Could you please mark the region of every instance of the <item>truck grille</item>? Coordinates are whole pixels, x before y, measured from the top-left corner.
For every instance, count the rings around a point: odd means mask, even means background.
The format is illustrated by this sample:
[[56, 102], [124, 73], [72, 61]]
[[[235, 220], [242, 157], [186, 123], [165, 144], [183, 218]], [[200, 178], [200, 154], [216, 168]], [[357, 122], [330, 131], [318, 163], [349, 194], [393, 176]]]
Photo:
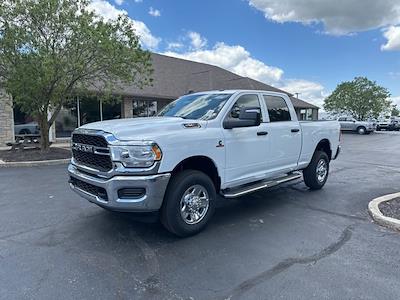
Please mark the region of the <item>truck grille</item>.
[[105, 201], [108, 201], [108, 197], [105, 189], [82, 181], [71, 176], [69, 182], [75, 187], [87, 193], [100, 198]]
[[107, 142], [103, 136], [95, 135], [90, 135], [74, 133], [72, 137], [72, 142], [77, 143], [99, 147], [107, 148], [108, 147], [108, 143]]
[[[99, 135], [93, 135], [79, 134], [77, 133], [72, 135], [72, 141], [73, 145], [72, 149], [72, 153], [74, 160], [80, 164], [93, 168], [102, 172], [106, 172], [111, 170], [113, 166], [110, 156], [106, 148], [108, 148], [108, 144], [104, 137]], [[90, 147], [93, 146], [92, 149], [101, 148], [101, 154], [90, 151]], [[89, 146], [89, 147], [74, 147], [74, 144], [78, 144], [86, 146]]]

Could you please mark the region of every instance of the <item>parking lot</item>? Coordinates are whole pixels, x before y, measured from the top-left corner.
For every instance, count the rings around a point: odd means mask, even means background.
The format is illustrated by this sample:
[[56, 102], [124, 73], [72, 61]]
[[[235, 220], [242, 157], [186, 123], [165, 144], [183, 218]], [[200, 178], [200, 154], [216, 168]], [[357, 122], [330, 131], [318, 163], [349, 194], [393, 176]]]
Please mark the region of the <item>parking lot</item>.
[[171, 236], [160, 224], [136, 222], [133, 215], [108, 212], [80, 198], [69, 190], [65, 165], [44, 167], [0, 169], [0, 299], [97, 299], [101, 298], [138, 299], [321, 299], [400, 299], [400, 234], [374, 224], [368, 215], [367, 205], [374, 197], [400, 191], [400, 133], [382, 132], [364, 136], [346, 133], [343, 137], [343, 150], [337, 161], [333, 161], [327, 185], [320, 191], [311, 192], [299, 181], [234, 200], [220, 200], [216, 213], [209, 227], [197, 236], [181, 239]]

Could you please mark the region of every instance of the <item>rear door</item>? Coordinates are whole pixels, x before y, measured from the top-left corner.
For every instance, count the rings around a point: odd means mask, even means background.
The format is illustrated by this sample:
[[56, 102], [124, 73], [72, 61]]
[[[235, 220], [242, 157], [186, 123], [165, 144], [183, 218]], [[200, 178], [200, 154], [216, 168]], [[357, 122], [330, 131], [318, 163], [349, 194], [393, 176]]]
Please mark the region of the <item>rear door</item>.
[[302, 137], [301, 128], [294, 111], [289, 109], [288, 100], [280, 96], [274, 95], [263, 94], [263, 99], [266, 105], [269, 118], [267, 128], [269, 139], [269, 146], [267, 164], [268, 170], [273, 173], [282, 172], [288, 172], [297, 169], [297, 166], [301, 149]]

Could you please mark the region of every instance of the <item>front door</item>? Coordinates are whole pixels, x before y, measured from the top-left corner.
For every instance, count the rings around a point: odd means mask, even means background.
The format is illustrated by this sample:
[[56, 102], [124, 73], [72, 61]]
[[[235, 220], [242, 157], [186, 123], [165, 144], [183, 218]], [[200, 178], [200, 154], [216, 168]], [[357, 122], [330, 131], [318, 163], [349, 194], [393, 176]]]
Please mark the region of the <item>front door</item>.
[[[269, 136], [266, 130], [266, 124], [262, 121], [266, 119], [262, 116], [261, 124], [257, 126], [228, 129], [223, 129], [224, 139], [225, 137], [226, 165], [225, 174], [227, 186], [239, 185], [254, 181], [264, 179], [266, 172], [266, 159], [268, 156], [268, 148]], [[260, 100], [258, 94], [243, 94], [239, 96], [225, 118], [239, 118], [239, 113], [241, 108], [250, 108], [259, 107], [262, 113], [262, 108], [260, 104]]]
[[348, 131], [356, 130], [355, 129], [355, 120], [352, 118], [347, 117], [345, 118], [340, 118], [341, 121], [339, 121], [341, 126], [341, 130]]

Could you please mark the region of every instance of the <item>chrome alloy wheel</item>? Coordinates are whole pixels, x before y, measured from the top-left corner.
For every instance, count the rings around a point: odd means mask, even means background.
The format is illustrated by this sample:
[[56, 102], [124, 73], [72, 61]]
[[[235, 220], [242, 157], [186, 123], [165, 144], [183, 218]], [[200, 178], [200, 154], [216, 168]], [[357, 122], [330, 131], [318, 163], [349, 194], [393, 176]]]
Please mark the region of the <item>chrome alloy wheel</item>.
[[182, 197], [180, 202], [181, 216], [186, 224], [193, 225], [199, 223], [206, 215], [209, 208], [209, 203], [210, 199], [207, 190], [203, 186], [199, 185], [193, 185], [186, 190]]
[[324, 159], [320, 159], [317, 165], [316, 171], [317, 179], [321, 184], [325, 179], [327, 175], [328, 171], [328, 167], [327, 163]]

